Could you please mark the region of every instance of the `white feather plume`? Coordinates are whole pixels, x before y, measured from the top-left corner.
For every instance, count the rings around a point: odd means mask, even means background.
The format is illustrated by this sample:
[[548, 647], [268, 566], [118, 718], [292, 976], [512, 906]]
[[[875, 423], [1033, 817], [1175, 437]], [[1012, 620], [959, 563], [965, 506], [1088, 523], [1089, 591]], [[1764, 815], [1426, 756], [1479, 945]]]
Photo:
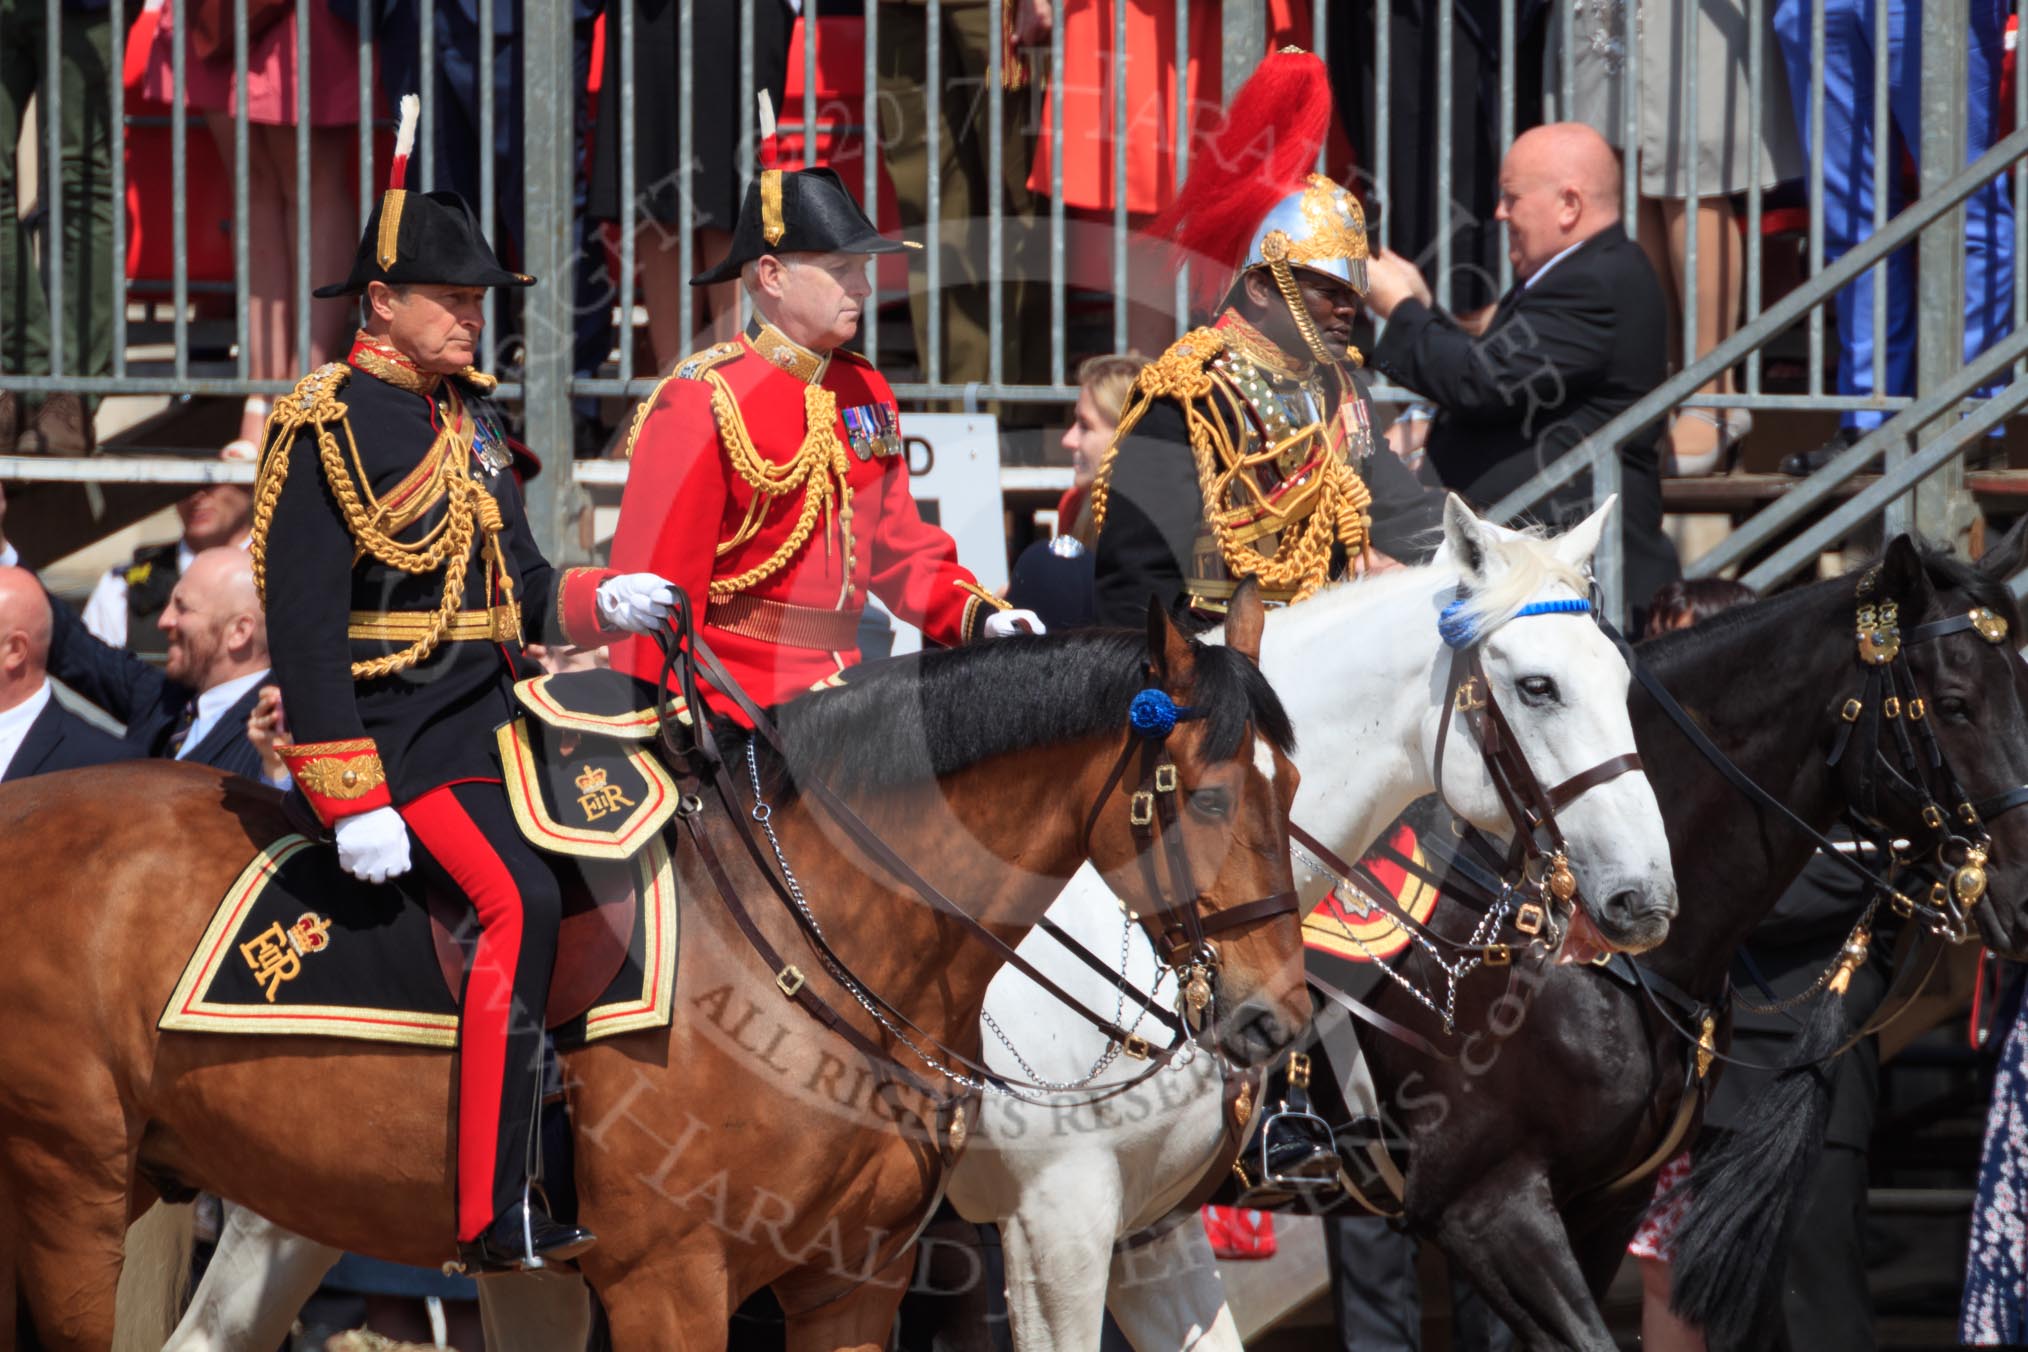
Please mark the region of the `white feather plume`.
[[764, 89], [756, 91], [759, 119], [759, 136], [764, 141], [776, 135], [776, 122], [769, 92]]
[[419, 116], [419, 96], [412, 93], [401, 96], [399, 103], [399, 117], [397, 134], [393, 154], [398, 158], [409, 156], [413, 148]]

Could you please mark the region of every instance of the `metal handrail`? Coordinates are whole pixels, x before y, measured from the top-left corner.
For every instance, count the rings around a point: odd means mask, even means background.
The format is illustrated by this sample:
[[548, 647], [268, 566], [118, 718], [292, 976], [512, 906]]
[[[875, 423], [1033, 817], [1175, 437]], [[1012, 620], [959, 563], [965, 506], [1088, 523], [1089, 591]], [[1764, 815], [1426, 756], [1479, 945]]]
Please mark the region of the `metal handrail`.
[[1919, 481], [1938, 470], [1969, 443], [1985, 435], [2028, 400], [2028, 379], [2012, 382], [1901, 465], [1835, 509], [1811, 531], [1791, 541], [1743, 577], [1742, 581], [1758, 590], [1780, 582], [1807, 565], [1829, 541], [1836, 540], [1908, 491]]
[[[1624, 441], [1691, 395], [1694, 391], [1885, 258], [2028, 153], [2028, 125], [2004, 138], [1934, 191], [1916, 200], [1878, 231], [1684, 368], [1500, 499], [1488, 513], [1494, 520], [1509, 521], [1531, 510], [1554, 491], [1585, 472], [1599, 469]], [[1619, 532], [1609, 532], [1601, 546], [1600, 581], [1610, 600], [1617, 604], [1621, 553]]]
[[[1941, 388], [1915, 401], [1899, 414], [1878, 427], [1731, 532], [1723, 541], [1684, 569], [1692, 577], [1712, 576], [1742, 559], [1825, 499], [1893, 444], [1912, 435], [2000, 373], [2002, 369], [2028, 353], [2028, 331], [2015, 331], [1973, 360]], [[1901, 482], [1906, 464], [1884, 477], [1883, 482]]]

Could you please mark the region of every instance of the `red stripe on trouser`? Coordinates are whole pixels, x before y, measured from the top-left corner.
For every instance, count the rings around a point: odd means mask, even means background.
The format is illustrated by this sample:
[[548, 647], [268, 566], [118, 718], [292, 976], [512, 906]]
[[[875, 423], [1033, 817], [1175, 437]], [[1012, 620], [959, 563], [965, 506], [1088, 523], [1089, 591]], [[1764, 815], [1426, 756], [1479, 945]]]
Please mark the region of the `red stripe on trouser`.
[[424, 848], [472, 904], [481, 928], [462, 1001], [459, 1067], [457, 1233], [460, 1242], [477, 1238], [505, 1203], [506, 1185], [496, 1186], [501, 1166], [502, 1099], [508, 1093], [533, 1098], [533, 1081], [508, 1083], [510, 1032], [517, 981], [546, 988], [548, 972], [520, 972], [524, 935], [523, 890], [495, 847], [454, 794], [455, 785], [441, 787], [400, 808], [403, 818]]

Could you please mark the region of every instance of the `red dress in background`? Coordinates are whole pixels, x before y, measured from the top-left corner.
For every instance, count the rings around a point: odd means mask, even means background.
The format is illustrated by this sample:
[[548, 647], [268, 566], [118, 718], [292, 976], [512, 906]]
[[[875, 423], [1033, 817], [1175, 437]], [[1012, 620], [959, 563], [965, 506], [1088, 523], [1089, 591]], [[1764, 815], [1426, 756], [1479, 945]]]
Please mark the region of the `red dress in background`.
[[[1065, 0], [1058, 11], [1064, 46], [1063, 118], [1064, 126], [1062, 197], [1068, 214], [1092, 227], [1109, 228], [1115, 206], [1113, 50], [1117, 0]], [[1168, 203], [1175, 190], [1177, 120], [1176, 17], [1174, 0], [1126, 0], [1126, 203], [1131, 223], [1137, 228]], [[1223, 108], [1220, 6], [1190, 5], [1189, 58], [1184, 80], [1194, 118]], [[1288, 45], [1309, 47], [1312, 33], [1312, 0], [1266, 0], [1267, 42], [1261, 55]], [[1101, 290], [1114, 288], [1110, 250], [1093, 238], [1091, 247], [1067, 248], [1071, 284]], [[1050, 194], [1053, 145], [1053, 95], [1043, 88], [1041, 130], [1028, 186], [1046, 200]], [[1339, 126], [1333, 128], [1331, 162], [1349, 168], [1349, 145]], [[1040, 55], [1037, 84], [1046, 86], [1047, 52]]]

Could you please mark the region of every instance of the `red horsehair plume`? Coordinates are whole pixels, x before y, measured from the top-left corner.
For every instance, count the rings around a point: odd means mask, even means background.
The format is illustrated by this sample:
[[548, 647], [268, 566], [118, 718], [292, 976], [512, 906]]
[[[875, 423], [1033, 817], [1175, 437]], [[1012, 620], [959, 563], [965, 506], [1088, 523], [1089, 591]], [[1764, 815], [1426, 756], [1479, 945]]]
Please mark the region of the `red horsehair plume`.
[[1191, 144], [1189, 175], [1178, 194], [1150, 225], [1149, 235], [1169, 242], [1178, 261], [1192, 264], [1193, 301], [1203, 309], [1213, 308], [1223, 297], [1260, 221], [1279, 199], [1302, 188], [1306, 176], [1313, 171], [1331, 125], [1331, 97], [1325, 63], [1314, 54], [1291, 48], [1267, 56], [1224, 111], [1202, 119]]
[[388, 188], [392, 190], [404, 190], [408, 163], [414, 144], [419, 114], [419, 97], [415, 94], [402, 95], [399, 101], [399, 121], [394, 149], [389, 171]]

